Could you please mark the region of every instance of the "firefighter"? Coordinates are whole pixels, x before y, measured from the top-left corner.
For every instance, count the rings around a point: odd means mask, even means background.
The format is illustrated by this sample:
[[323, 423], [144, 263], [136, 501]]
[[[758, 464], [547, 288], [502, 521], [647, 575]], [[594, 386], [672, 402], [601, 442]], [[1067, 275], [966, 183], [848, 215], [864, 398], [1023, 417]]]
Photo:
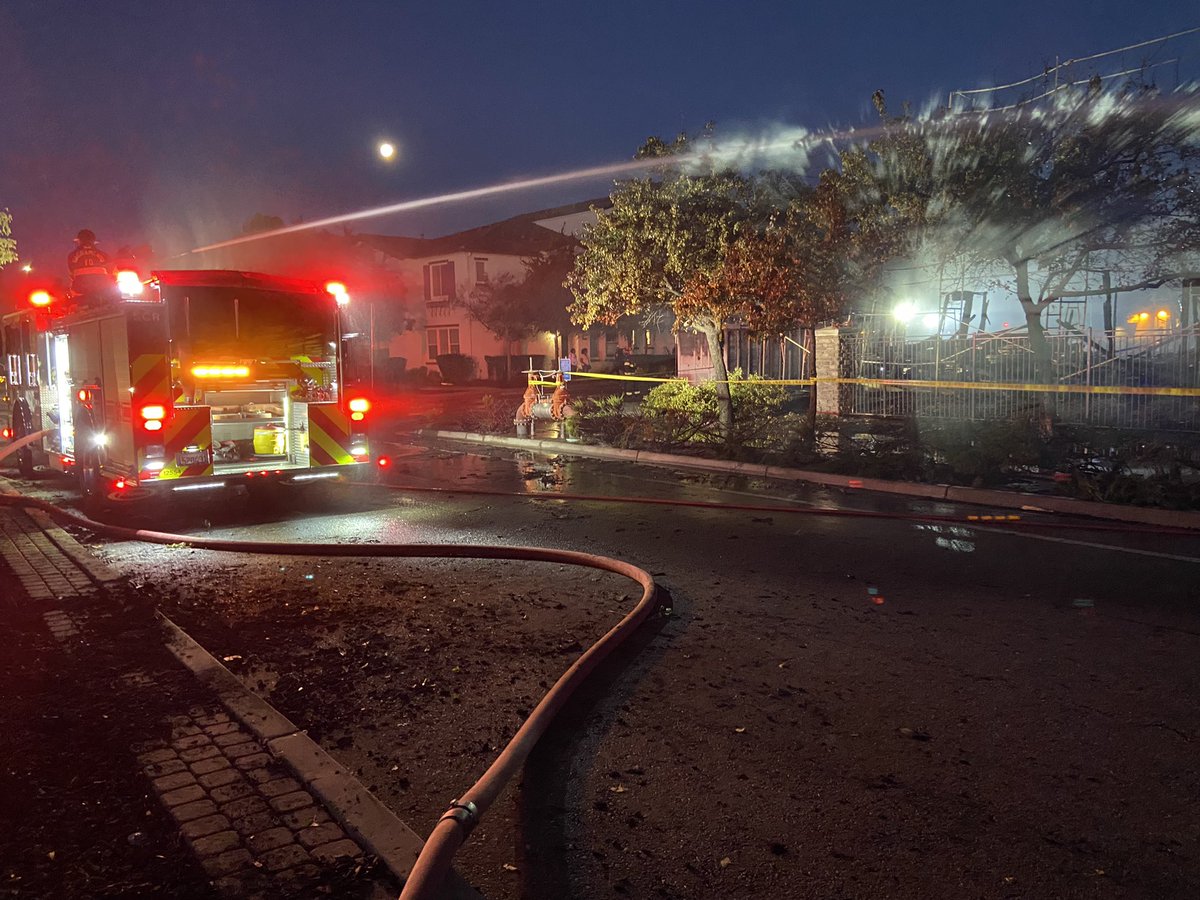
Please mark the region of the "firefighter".
[[102, 291], [113, 284], [108, 265], [109, 257], [96, 246], [97, 238], [90, 229], [82, 229], [75, 238], [76, 248], [68, 255], [67, 263], [71, 278], [71, 290], [77, 294], [85, 294]]

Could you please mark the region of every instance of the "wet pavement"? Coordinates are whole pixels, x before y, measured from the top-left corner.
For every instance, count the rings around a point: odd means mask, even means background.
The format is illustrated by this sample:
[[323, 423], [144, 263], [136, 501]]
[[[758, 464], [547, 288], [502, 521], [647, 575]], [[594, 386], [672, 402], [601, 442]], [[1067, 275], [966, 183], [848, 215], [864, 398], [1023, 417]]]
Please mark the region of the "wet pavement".
[[[671, 612], [529, 773], [527, 782], [461, 854], [461, 869], [490, 896], [596, 896], [611, 892], [667, 896], [1193, 896], [1200, 888], [1200, 813], [1188, 799], [1199, 789], [1192, 749], [1200, 731], [1194, 697], [1200, 686], [1200, 542], [1195, 537], [1069, 528], [1015, 533], [966, 521], [979, 507], [525, 454], [414, 446], [393, 447], [392, 490], [354, 489], [325, 503], [270, 510], [239, 499], [174, 516], [168, 527], [214, 536], [262, 540], [472, 542], [554, 546], [615, 555], [651, 570], [669, 592]], [[441, 699], [473, 722], [486, 724], [502, 708], [506, 723], [569, 658], [553, 648], [578, 646], [621, 612], [612, 587], [530, 569], [514, 574], [481, 564], [257, 561], [123, 544], [102, 551], [115, 566], [140, 570], [150, 583], [172, 583], [196, 625], [209, 620], [216, 651], [255, 657], [251, 678], [287, 701], [298, 725], [310, 713], [328, 745], [388, 802], [427, 822], [478, 773], [504, 726], [462, 760], [444, 750], [459, 721], [432, 712], [418, 681], [402, 697], [345, 673], [332, 703], [320, 675], [369, 650], [368, 672], [390, 657], [441, 685], [466, 680]], [[958, 516], [954, 523], [547, 499], [563, 492]], [[312, 599], [284, 610], [271, 604], [274, 590], [312, 590]], [[311, 647], [322, 663], [278, 674]], [[439, 618], [473, 597], [481, 612]], [[488, 687], [511, 679], [522, 688], [511, 696]], [[518, 605], [486, 613], [492, 595]], [[403, 760], [395, 756], [398, 722], [404, 722]], [[456, 654], [475, 661], [455, 675]], [[517, 638], [536, 612], [536, 631]], [[405, 489], [450, 488], [454, 495]]]

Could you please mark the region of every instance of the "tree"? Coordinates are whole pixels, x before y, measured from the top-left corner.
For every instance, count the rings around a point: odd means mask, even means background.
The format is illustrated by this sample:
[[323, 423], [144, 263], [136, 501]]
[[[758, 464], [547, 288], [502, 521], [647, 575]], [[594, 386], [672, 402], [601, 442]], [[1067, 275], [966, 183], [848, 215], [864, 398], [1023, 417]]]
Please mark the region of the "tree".
[[1104, 93], [1090, 87], [1082, 93], [1057, 95], [1051, 105], [1030, 105], [1013, 110], [947, 115], [923, 121], [887, 117], [881, 101], [884, 135], [842, 155], [843, 172], [865, 224], [902, 245], [922, 241], [943, 260], [970, 265], [1014, 292], [1023, 308], [1038, 377], [1046, 383], [1054, 377], [1042, 316], [1053, 301], [1092, 293], [1078, 283], [1085, 272], [1111, 272], [1114, 292], [1155, 287], [1195, 271], [1194, 254], [1200, 245], [1200, 134], [1194, 126], [1197, 110], [1194, 94], [1178, 94], [1164, 98], [1136, 88]]
[[[675, 308], [678, 314], [694, 318], [710, 312], [742, 320], [752, 331], [779, 336], [798, 327], [806, 331], [806, 346], [813, 346], [812, 331], [843, 317], [852, 288], [863, 281], [864, 268], [874, 269], [885, 257], [875, 252], [865, 257], [875, 265], [862, 265], [862, 239], [847, 223], [839, 181], [834, 173], [827, 173], [816, 188], [796, 191], [786, 209], [770, 217], [763, 228], [755, 228], [748, 222], [726, 248], [718, 265], [710, 271], [698, 274], [689, 282]], [[816, 424], [816, 390], [809, 394], [809, 426]]]
[[0, 268], [17, 260], [16, 241], [12, 237], [12, 231], [11, 227], [12, 219], [11, 213], [6, 209], [0, 209]]
[[[675, 315], [675, 326], [696, 330], [705, 336], [713, 364], [722, 435], [729, 436], [732, 426], [732, 403], [721, 345], [724, 323], [733, 308], [723, 292], [700, 290], [703, 279], [714, 277], [742, 228], [755, 218], [758, 197], [750, 180], [730, 170], [690, 175], [665, 166], [655, 177], [620, 182], [610, 196], [612, 206], [580, 235], [583, 248], [566, 283], [573, 296], [570, 311], [572, 320], [586, 328], [598, 321], [613, 325], [625, 315], [642, 315], [658, 307], [670, 307]], [[638, 153], [644, 157], [670, 156], [686, 148], [689, 142], [683, 135], [670, 145], [653, 138]]]
[[462, 302], [468, 314], [505, 343], [505, 379], [510, 378], [509, 365], [512, 343], [540, 332], [561, 333], [570, 324], [567, 310], [571, 297], [563, 284], [574, 263], [575, 247], [565, 243], [559, 246], [522, 260], [525, 271], [520, 279], [505, 273], [476, 286], [466, 294]]

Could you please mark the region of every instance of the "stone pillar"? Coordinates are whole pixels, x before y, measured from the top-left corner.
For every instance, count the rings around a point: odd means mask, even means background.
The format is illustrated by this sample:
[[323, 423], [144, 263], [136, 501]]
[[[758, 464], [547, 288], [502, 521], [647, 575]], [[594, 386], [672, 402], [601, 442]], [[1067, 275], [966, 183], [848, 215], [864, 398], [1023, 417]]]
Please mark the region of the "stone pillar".
[[852, 413], [852, 386], [820, 380], [847, 377], [852, 366], [842, 329], [838, 327], [828, 327], [815, 330], [815, 350], [817, 409], [819, 415], [843, 416]]

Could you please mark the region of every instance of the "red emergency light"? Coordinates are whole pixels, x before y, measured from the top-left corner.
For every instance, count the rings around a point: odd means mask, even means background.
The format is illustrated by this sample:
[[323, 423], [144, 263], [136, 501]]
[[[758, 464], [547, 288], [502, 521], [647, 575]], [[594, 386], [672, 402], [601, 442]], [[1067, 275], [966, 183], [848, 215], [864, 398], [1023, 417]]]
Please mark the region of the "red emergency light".
[[348, 406], [351, 413], [350, 418], [354, 421], [359, 422], [363, 421], [371, 406], [370, 401], [365, 398], [359, 397], [350, 400]]
[[54, 301], [52, 296], [47, 290], [35, 290], [29, 294], [29, 301], [32, 306], [39, 308], [43, 308], [48, 306]]
[[5, 440], [9, 440], [12, 436], [12, 430], [7, 427], [2, 428], [4, 429], [0, 429], [0, 438], [3, 438]]
[[141, 407], [140, 411], [140, 415], [143, 420], [143, 428], [148, 431], [154, 432], [162, 430], [166, 411], [164, 406], [160, 404], [152, 404]]

